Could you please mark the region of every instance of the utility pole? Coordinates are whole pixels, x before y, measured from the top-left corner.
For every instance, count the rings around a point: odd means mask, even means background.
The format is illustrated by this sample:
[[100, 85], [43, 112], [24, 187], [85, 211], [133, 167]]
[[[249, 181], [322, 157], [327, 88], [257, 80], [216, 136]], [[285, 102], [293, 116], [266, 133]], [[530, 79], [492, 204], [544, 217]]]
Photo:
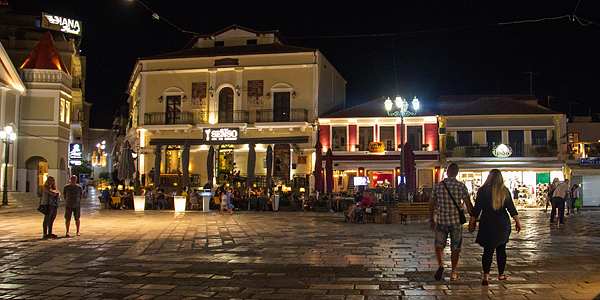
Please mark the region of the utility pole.
[[528, 73], [530, 76], [530, 94], [533, 94], [532, 85], [532, 78], [534, 74], [536, 75], [540, 75], [537, 73], [528, 71], [524, 73]]
[[551, 99], [555, 99], [557, 98], [549, 95], [548, 94], [547, 107], [549, 110], [550, 108], [550, 99], [553, 98]]

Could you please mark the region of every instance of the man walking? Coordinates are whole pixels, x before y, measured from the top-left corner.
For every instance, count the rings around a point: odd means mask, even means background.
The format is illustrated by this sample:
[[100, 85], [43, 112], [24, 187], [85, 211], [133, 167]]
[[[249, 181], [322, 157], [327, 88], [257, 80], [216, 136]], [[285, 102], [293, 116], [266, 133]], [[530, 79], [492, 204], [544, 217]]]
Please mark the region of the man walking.
[[[434, 276], [435, 280], [441, 280], [444, 268], [443, 261], [443, 250], [446, 246], [448, 235], [450, 235], [451, 243], [451, 280], [458, 280], [459, 278], [456, 273], [462, 242], [462, 230], [463, 224], [460, 222], [459, 213], [462, 213], [462, 202], [466, 205], [469, 215], [472, 209], [472, 205], [467, 187], [456, 179], [459, 169], [457, 163], [451, 163], [447, 169], [447, 178], [441, 182], [436, 183], [433, 189], [429, 202], [429, 211], [430, 229], [435, 231], [435, 252], [438, 264], [438, 268]], [[437, 224], [434, 218], [434, 211], [437, 203]], [[456, 205], [461, 208], [460, 212]]]
[[72, 214], [74, 216], [76, 225], [77, 232], [77, 236], [81, 235], [80, 234], [80, 208], [83, 191], [82, 187], [77, 184], [77, 176], [73, 174], [70, 178], [70, 183], [65, 186], [63, 192], [64, 197], [65, 201], [65, 212], [66, 232], [66, 236], [69, 237], [70, 235], [69, 231], [71, 219]]
[[564, 182], [559, 183], [555, 189], [551, 198], [552, 210], [550, 217], [550, 224], [554, 224], [555, 221], [556, 211], [558, 209], [559, 224], [564, 225], [564, 219], [565, 201], [570, 195], [570, 191], [569, 180], [565, 178]]

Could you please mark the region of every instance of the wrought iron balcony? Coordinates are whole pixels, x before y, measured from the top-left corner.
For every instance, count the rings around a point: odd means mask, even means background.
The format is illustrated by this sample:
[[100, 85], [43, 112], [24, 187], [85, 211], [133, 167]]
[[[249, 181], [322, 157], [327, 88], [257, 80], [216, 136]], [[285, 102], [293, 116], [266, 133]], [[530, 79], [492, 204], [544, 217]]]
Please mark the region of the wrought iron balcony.
[[163, 125], [182, 124], [186, 124], [195, 125], [193, 115], [193, 113], [189, 112], [180, 112], [175, 114], [171, 113], [168, 114], [164, 112], [154, 112], [150, 113], [145, 113], [144, 118], [144, 125]]
[[[552, 148], [548, 146], [542, 146], [520, 143], [512, 143], [507, 145], [509, 145], [512, 151], [510, 157], [556, 157], [558, 153], [557, 149]], [[451, 152], [451, 157], [495, 157], [492, 151], [495, 145], [484, 145], [480, 146], [476, 145], [470, 146], [456, 146]]]
[[307, 109], [299, 108], [291, 109], [289, 115], [283, 114], [274, 115], [274, 109], [260, 109], [256, 110], [256, 122], [308, 122], [308, 113]]
[[218, 116], [219, 116], [218, 121], [218, 123], [248, 123], [249, 117], [249, 112], [244, 110], [235, 110], [231, 111], [219, 111]]

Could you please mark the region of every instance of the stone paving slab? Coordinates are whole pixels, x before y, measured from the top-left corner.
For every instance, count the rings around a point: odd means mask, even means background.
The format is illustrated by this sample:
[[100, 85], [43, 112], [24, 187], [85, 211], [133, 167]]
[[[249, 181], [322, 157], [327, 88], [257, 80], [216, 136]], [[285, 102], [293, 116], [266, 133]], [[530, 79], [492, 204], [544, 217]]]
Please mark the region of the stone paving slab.
[[[480, 285], [482, 249], [475, 242], [475, 234], [465, 233], [459, 272], [462, 280], [450, 282], [448, 266], [441, 281], [434, 281], [433, 274], [437, 268], [433, 247], [433, 233], [428, 230], [428, 223], [416, 222], [408, 224], [351, 224], [343, 222], [343, 215], [336, 213], [284, 212], [256, 212], [236, 211], [232, 216], [219, 216], [215, 213], [158, 211], [137, 212], [116, 210], [100, 211], [95, 203], [89, 202], [82, 210], [82, 235], [64, 238], [64, 208], [59, 209], [54, 231], [63, 237], [47, 240], [41, 239], [42, 215], [34, 210], [1, 214], [0, 220], [0, 299], [266, 299], [532, 299], [600, 299], [600, 212], [590, 211], [570, 216], [565, 227], [548, 226], [548, 214], [540, 211], [520, 211], [524, 231], [512, 235], [508, 247], [507, 282], [498, 281], [494, 262], [490, 284], [487, 288]], [[449, 265], [449, 248], [444, 259]]]

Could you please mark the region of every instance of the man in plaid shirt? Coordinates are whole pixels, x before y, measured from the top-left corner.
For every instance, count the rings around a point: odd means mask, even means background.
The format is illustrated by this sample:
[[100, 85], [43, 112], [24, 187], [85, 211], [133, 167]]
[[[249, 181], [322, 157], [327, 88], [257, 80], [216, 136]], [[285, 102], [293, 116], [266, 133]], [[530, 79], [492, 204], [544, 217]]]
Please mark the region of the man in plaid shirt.
[[[435, 231], [435, 252], [438, 264], [438, 269], [434, 276], [435, 280], [441, 280], [443, 273], [443, 250], [447, 242], [448, 235], [450, 235], [451, 243], [451, 261], [452, 267], [450, 280], [457, 280], [456, 270], [460, 254], [462, 242], [462, 225], [459, 218], [460, 213], [454, 202], [462, 208], [461, 200], [466, 205], [469, 215], [473, 207], [472, 205], [467, 187], [456, 179], [459, 169], [457, 163], [451, 163], [447, 169], [447, 178], [442, 181], [435, 184], [429, 202], [429, 211], [430, 229]], [[434, 210], [437, 202], [437, 224], [434, 218]], [[452, 193], [452, 198], [448, 192]]]

